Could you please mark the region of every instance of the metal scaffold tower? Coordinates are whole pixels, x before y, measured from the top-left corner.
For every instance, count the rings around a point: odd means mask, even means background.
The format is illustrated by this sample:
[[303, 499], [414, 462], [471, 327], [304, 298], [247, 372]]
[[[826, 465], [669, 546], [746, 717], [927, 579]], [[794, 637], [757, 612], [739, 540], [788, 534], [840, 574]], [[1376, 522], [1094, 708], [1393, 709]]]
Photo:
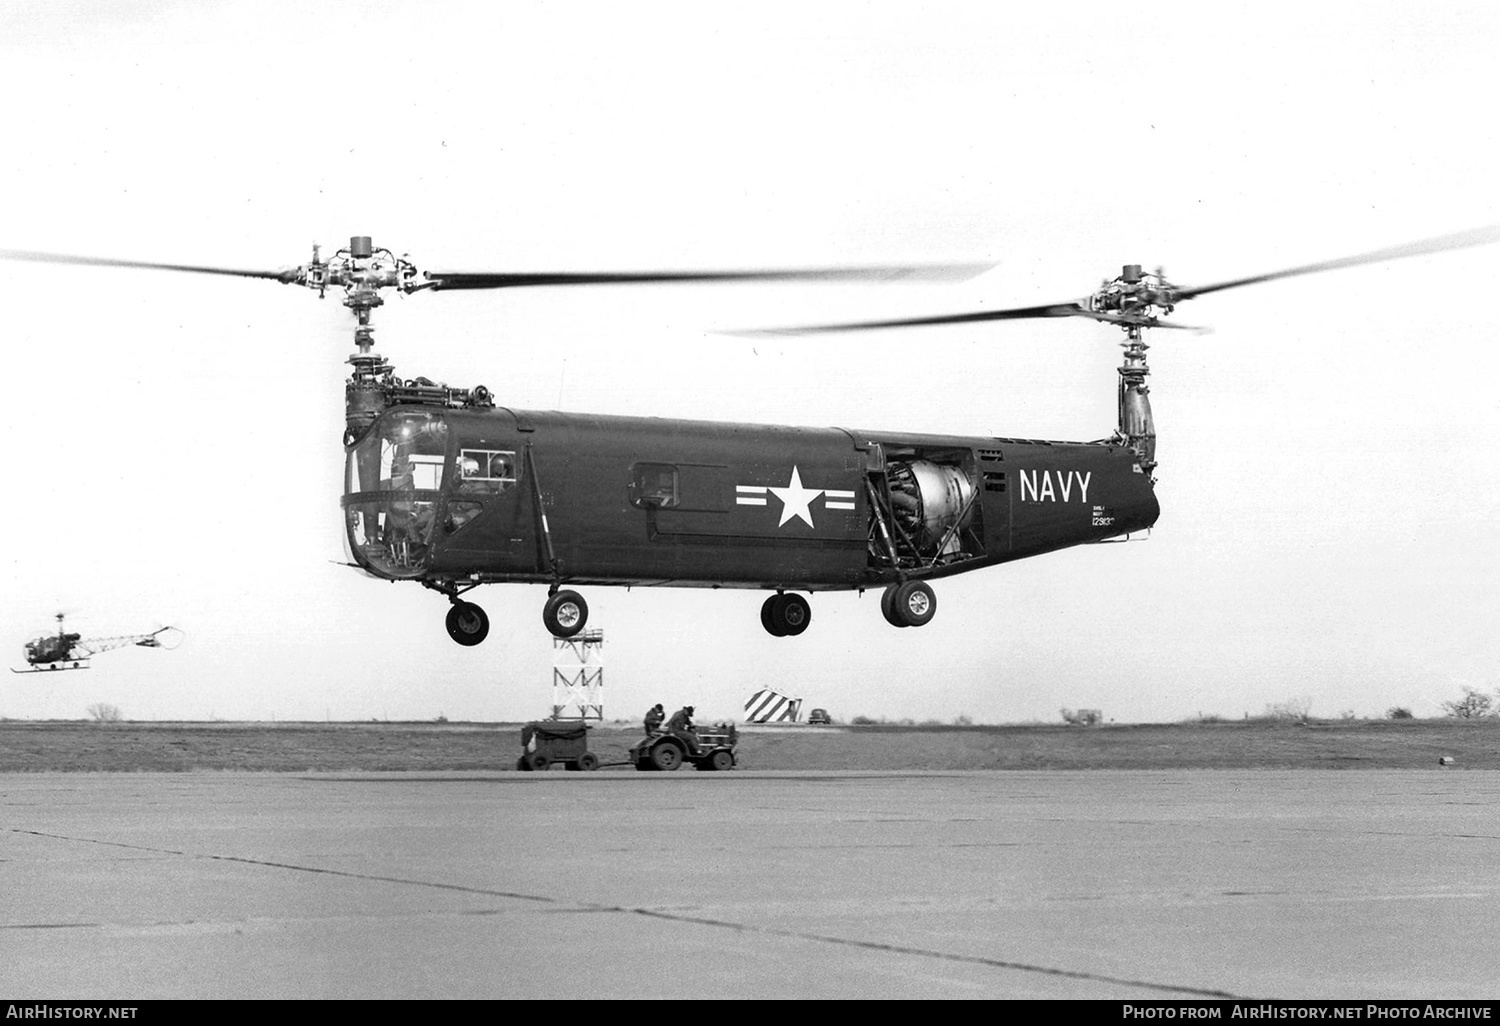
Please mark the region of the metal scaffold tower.
[[603, 720], [602, 691], [603, 686], [602, 629], [583, 630], [570, 638], [554, 638], [553, 695], [552, 719]]

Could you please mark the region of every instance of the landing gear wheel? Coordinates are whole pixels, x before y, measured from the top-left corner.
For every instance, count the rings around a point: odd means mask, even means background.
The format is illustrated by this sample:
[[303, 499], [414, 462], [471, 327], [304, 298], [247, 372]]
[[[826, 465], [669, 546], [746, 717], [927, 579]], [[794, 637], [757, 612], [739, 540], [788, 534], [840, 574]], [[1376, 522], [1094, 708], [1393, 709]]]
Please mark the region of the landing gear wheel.
[[597, 756], [591, 752], [582, 754], [576, 761], [576, 769], [587, 772], [597, 770], [599, 766], [599, 760]]
[[538, 772], [545, 771], [549, 768], [551, 761], [548, 756], [540, 752], [534, 752], [529, 754], [524, 758], [530, 770]]
[[795, 594], [779, 593], [768, 598], [762, 606], [761, 621], [767, 632], [777, 637], [800, 635], [809, 625], [811, 616], [810, 605], [802, 596]]
[[451, 638], [461, 645], [468, 647], [480, 644], [487, 636], [490, 626], [488, 618], [482, 608], [472, 603], [460, 601], [453, 604], [446, 617], [446, 628]]
[[524, 756], [517, 760], [516, 767], [517, 771], [529, 771], [529, 767]]
[[681, 750], [674, 744], [668, 743], [661, 743], [651, 750], [651, 760], [656, 769], [663, 771], [673, 771], [678, 769], [683, 762]]
[[710, 757], [707, 764], [712, 770], [721, 771], [726, 771], [732, 769], [735, 761], [732, 753], [725, 750], [717, 750]]
[[780, 595], [772, 595], [765, 600], [761, 609], [761, 621], [764, 629], [773, 636], [780, 637], [785, 636], [785, 628], [778, 627], [775, 612]]
[[810, 622], [811, 615], [809, 602], [801, 596], [796, 594], [784, 594], [777, 596], [778, 605], [773, 612], [773, 618], [787, 636], [796, 636], [805, 631]]
[[549, 597], [544, 607], [543, 614], [544, 625], [555, 638], [570, 638], [582, 631], [588, 619], [588, 606], [580, 594], [570, 590], [560, 590]]
[[902, 628], [910, 626], [900, 619], [894, 607], [894, 597], [899, 585], [891, 585], [883, 592], [880, 600], [881, 612], [886, 621], [895, 627]]
[[893, 614], [905, 622], [908, 626], [919, 627], [929, 623], [936, 611], [936, 599], [933, 590], [923, 581], [915, 580], [906, 582], [897, 587], [891, 601]]

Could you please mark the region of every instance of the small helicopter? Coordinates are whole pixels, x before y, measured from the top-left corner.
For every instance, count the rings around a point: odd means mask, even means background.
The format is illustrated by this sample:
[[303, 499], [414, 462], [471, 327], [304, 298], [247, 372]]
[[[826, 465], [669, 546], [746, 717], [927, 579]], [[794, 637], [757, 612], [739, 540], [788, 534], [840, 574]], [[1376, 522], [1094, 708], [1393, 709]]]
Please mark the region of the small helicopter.
[[45, 672], [90, 669], [88, 661], [92, 656], [114, 649], [133, 645], [143, 647], [173, 649], [181, 642], [182, 633], [179, 628], [167, 626], [148, 633], [100, 638], [83, 639], [80, 633], [66, 631], [63, 626], [65, 614], [57, 613], [58, 630], [55, 635], [36, 638], [23, 645], [28, 667], [21, 669], [11, 669], [15, 673]]
[[1117, 386], [1118, 423], [1111, 436], [1093, 442], [883, 432], [519, 410], [498, 405], [487, 387], [454, 388], [424, 377], [402, 378], [373, 348], [372, 314], [389, 288], [404, 293], [525, 287], [733, 281], [897, 279], [968, 268], [853, 268], [795, 271], [539, 273], [429, 272], [358, 235], [333, 256], [284, 270], [252, 270], [1, 250], [1, 258], [263, 278], [316, 290], [340, 289], [357, 322], [346, 388], [344, 539], [350, 565], [379, 579], [414, 581], [448, 598], [447, 632], [460, 645], [478, 645], [490, 631], [487, 613], [464, 596], [481, 585], [504, 582], [547, 585], [542, 622], [556, 638], [583, 631], [589, 610], [579, 586], [741, 588], [771, 592], [760, 609], [761, 626], [774, 637], [800, 636], [812, 620], [806, 593], [882, 589], [880, 612], [894, 628], [922, 627], [936, 614], [933, 580], [1077, 545], [1124, 539], [1154, 526], [1160, 511], [1155, 491], [1156, 435], [1148, 394], [1147, 328], [1183, 328], [1163, 319], [1185, 300], [1252, 284], [1500, 241], [1499, 225], [1382, 250], [1184, 289], [1132, 263], [1081, 300], [929, 317], [775, 329], [769, 335], [851, 331], [1071, 316], [1113, 325], [1125, 332]]

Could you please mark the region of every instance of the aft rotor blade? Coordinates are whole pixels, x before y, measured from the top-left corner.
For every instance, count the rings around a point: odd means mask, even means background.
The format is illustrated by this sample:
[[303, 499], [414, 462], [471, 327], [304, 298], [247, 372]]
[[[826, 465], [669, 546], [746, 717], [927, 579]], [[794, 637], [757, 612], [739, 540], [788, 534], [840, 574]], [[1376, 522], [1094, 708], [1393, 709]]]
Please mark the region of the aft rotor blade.
[[297, 280], [297, 270], [264, 270], [238, 269], [210, 266], [149, 262], [19, 250], [0, 250], [0, 259], [23, 261], [94, 266], [148, 269], [268, 279], [289, 282]]
[[975, 264], [935, 264], [775, 270], [597, 272], [426, 272], [434, 290], [470, 290], [554, 286], [671, 283], [810, 281], [871, 281], [878, 282], [963, 280], [988, 270], [991, 265]]
[[1092, 313], [1077, 301], [1057, 304], [959, 314], [860, 322], [853, 322], [744, 331], [734, 333], [742, 335], [798, 335], [983, 322], [1001, 320], [1051, 318], [1078, 316], [1094, 319], [1108, 319]]
[[1291, 277], [1374, 263], [1389, 261], [1433, 253], [1488, 244], [1500, 241], [1500, 225], [1494, 225], [1427, 239], [1374, 251], [1211, 284], [1194, 288], [1174, 290], [1178, 299], [1188, 299], [1226, 289]]

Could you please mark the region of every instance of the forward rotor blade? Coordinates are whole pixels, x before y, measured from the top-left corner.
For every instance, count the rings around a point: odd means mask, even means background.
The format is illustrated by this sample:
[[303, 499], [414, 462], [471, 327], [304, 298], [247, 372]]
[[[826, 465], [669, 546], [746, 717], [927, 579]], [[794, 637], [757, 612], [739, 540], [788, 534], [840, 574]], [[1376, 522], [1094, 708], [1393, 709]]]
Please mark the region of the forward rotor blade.
[[740, 331], [732, 334], [752, 336], [801, 335], [908, 327], [943, 325], [1017, 319], [1052, 318], [1078, 316], [1094, 319], [1102, 319], [1077, 302], [1064, 303], [961, 314], [847, 323]]
[[0, 259], [31, 262], [38, 262], [94, 266], [148, 269], [268, 279], [289, 282], [296, 280], [297, 270], [249, 270], [197, 265], [173, 264], [93, 257], [32, 251], [0, 250]]
[[1181, 299], [1188, 299], [1214, 292], [1252, 284], [1366, 264], [1389, 261], [1433, 253], [1488, 244], [1500, 241], [1500, 225], [1492, 225], [1457, 233], [1421, 240], [1379, 250], [1211, 284], [1194, 288], [1176, 290], [1176, 296]]
[[872, 281], [879, 282], [964, 280], [988, 270], [992, 265], [974, 264], [938, 264], [778, 270], [600, 272], [427, 272], [434, 290], [467, 290], [551, 286], [672, 283], [803, 281]]

